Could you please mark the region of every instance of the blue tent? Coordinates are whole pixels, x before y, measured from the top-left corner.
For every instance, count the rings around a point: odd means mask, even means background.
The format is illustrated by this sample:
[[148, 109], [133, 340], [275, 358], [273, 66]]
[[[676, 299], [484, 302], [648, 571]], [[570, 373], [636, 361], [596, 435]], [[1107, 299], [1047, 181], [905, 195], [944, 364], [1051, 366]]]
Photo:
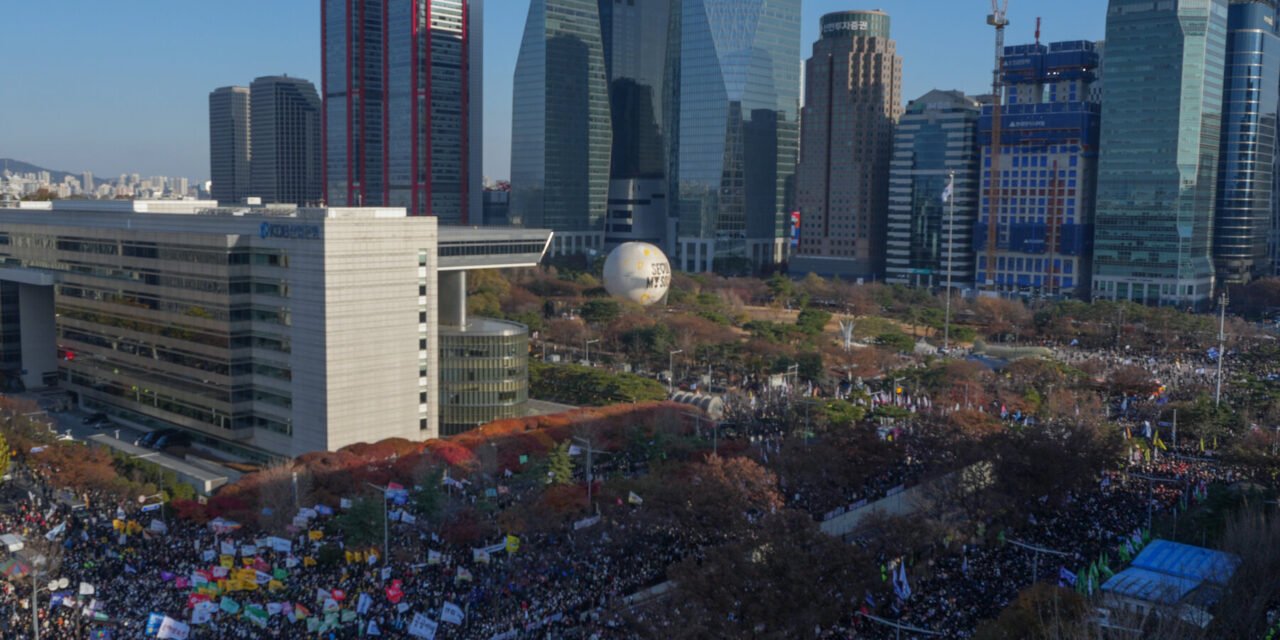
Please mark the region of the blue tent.
[[1164, 540], [1153, 540], [1133, 561], [1130, 566], [1176, 577], [1188, 579], [1198, 583], [1205, 582], [1218, 587], [1224, 587], [1237, 569], [1241, 561], [1238, 557], [1228, 553]]

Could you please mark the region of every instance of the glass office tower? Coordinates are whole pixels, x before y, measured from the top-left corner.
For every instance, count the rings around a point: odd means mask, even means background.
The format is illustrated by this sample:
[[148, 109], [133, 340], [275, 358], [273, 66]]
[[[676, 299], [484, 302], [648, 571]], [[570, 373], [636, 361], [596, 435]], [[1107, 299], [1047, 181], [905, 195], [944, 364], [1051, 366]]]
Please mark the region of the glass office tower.
[[310, 81], [286, 76], [257, 77], [251, 84], [250, 95], [252, 131], [251, 138], [251, 189], [249, 195], [260, 197], [263, 203], [282, 203], [313, 205], [322, 199], [321, 170], [321, 103], [315, 87]]
[[679, 18], [679, 77], [673, 162], [670, 173], [673, 213], [678, 219], [677, 265], [687, 271], [710, 271], [719, 260], [722, 265], [752, 263], [758, 266], [784, 260], [797, 154], [801, 0], [683, 0]]
[[332, 206], [403, 206], [413, 215], [436, 215], [445, 223], [467, 223], [470, 190], [472, 160], [471, 121], [477, 113], [470, 96], [471, 31], [481, 26], [471, 22], [469, 0], [325, 0], [321, 3], [325, 168], [326, 202]]
[[1213, 294], [1214, 272], [1211, 257], [1213, 211], [1217, 179], [1228, 8], [1226, 0], [1110, 0], [1107, 19], [1096, 214], [1093, 296], [1157, 304], [1201, 304]]
[[1267, 256], [1269, 235], [1273, 216], [1274, 172], [1277, 150], [1277, 117], [1280, 98], [1280, 27], [1277, 23], [1276, 0], [1233, 0], [1229, 8], [1225, 83], [1222, 108], [1223, 115], [1213, 249], [1218, 284], [1243, 284], [1270, 272]]
[[[888, 197], [886, 282], [931, 287], [947, 286], [949, 270], [952, 287], [968, 287], [974, 281], [974, 262], [971, 241], [971, 228], [976, 217], [978, 173], [978, 122], [982, 107], [977, 100], [957, 91], [934, 90], [911, 102], [895, 128]], [[942, 199], [952, 173], [955, 181], [951, 196], [953, 203]]]
[[644, 241], [663, 247], [668, 247], [667, 169], [669, 149], [669, 104], [674, 91], [671, 80], [675, 77], [673, 65], [679, 56], [670, 49], [675, 45], [672, 0], [598, 0], [604, 59], [607, 72], [613, 138], [605, 240], [607, 248], [629, 241]]
[[597, 0], [532, 0], [514, 75], [510, 215], [527, 227], [548, 228], [554, 231], [551, 255], [586, 253], [603, 249], [603, 227], [609, 183], [611, 136], [610, 110]]

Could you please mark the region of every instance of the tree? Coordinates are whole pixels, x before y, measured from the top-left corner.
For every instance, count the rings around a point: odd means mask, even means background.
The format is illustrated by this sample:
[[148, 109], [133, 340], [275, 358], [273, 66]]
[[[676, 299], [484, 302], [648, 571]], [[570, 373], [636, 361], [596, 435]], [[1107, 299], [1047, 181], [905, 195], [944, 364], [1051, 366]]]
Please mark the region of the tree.
[[547, 460], [547, 468], [548, 472], [546, 482], [550, 484], [556, 484], [561, 485], [573, 483], [573, 466], [569, 451], [569, 441], [563, 441], [548, 453]]
[[384, 511], [386, 507], [383, 495], [379, 494], [375, 497], [366, 495], [354, 500], [351, 507], [334, 518], [334, 525], [343, 533], [345, 542], [348, 547], [361, 547], [374, 545], [382, 541]]
[[1024, 589], [1015, 601], [1005, 608], [997, 619], [980, 625], [975, 636], [978, 640], [1055, 640], [1067, 638], [1092, 638], [1086, 616], [1088, 604], [1082, 596], [1073, 590], [1041, 582]]
[[581, 317], [587, 322], [594, 325], [603, 325], [615, 321], [621, 314], [621, 307], [618, 301], [610, 298], [593, 298], [585, 303], [581, 310]]
[[0, 435], [0, 482], [3, 482], [3, 478], [8, 475], [9, 470], [13, 453], [10, 448], [7, 441], [1, 433]]

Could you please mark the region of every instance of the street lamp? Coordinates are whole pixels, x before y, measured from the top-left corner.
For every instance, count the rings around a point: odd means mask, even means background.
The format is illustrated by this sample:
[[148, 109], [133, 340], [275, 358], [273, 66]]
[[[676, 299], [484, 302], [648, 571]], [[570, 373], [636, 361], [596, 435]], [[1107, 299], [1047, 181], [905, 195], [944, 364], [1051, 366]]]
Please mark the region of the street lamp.
[[608, 455], [608, 452], [594, 449], [592, 442], [589, 438], [574, 436], [573, 439], [586, 445], [587, 456], [586, 471], [588, 506], [590, 507], [592, 503], [593, 481], [593, 454], [598, 453], [603, 453]]
[[683, 353], [682, 349], [669, 351], [669, 368], [668, 372], [669, 382], [669, 396], [674, 395], [674, 355]]
[[69, 580], [65, 577], [49, 581], [44, 588], [40, 588], [36, 583], [38, 572], [34, 566], [31, 573], [32, 577], [32, 590], [31, 603], [33, 634], [34, 640], [39, 640], [40, 634], [38, 612], [39, 614], [38, 597], [38, 593], [44, 591], [51, 592], [66, 588], [69, 584]]
[[585, 349], [585, 365], [589, 367], [591, 366], [589, 355], [589, 348], [590, 344], [594, 343], [598, 343], [602, 340], [598, 339], [593, 339], [584, 341]]
[[[156, 509], [161, 510], [161, 519], [165, 521], [164, 500], [164, 494], [158, 493], [149, 495], [141, 495], [138, 499], [139, 504], [143, 505], [140, 511], [145, 512]], [[150, 499], [155, 499], [158, 501], [148, 505], [146, 502]]]

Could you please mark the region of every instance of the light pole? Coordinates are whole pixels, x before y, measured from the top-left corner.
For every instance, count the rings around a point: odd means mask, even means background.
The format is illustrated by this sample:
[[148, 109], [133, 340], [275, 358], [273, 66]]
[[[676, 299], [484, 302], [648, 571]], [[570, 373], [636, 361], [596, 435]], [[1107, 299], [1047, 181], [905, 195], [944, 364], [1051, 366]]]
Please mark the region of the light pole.
[[595, 450], [590, 439], [576, 436], [573, 439], [586, 445], [587, 457], [586, 469], [587, 493], [589, 508], [592, 503], [593, 483], [593, 453], [605, 453], [607, 456], [607, 452], [599, 450]]
[[[163, 494], [160, 493], [156, 494], [139, 496], [138, 501], [140, 505], [143, 505], [140, 511], [145, 512], [157, 508], [161, 511], [161, 517], [162, 521], [166, 520], [164, 508], [164, 498]], [[148, 505], [146, 501], [153, 498], [159, 502]]]
[[1033, 569], [1033, 583], [1038, 582], [1038, 562], [1040, 554], [1044, 553], [1061, 557], [1070, 557], [1071, 554], [1042, 547], [1025, 543], [1010, 539], [1005, 541], [1011, 544], [1034, 552]]
[[299, 507], [298, 484], [298, 475], [296, 471], [292, 473], [292, 486], [293, 496], [295, 505], [295, 512]]
[[31, 573], [32, 577], [32, 584], [31, 607], [32, 614], [33, 636], [34, 640], [39, 640], [40, 636], [39, 621], [38, 615], [39, 611], [38, 600], [38, 593], [42, 591], [46, 591], [50, 592], [65, 588], [69, 585], [69, 581], [66, 577], [49, 581], [43, 589], [39, 587], [36, 583], [38, 572], [33, 560], [33, 565]]
[[590, 344], [595, 343], [599, 343], [601, 339], [593, 339], [589, 340], [585, 340], [584, 343], [585, 357], [584, 355], [585, 365], [589, 367], [591, 366], [589, 355], [589, 348]]
[[1225, 312], [1227, 304], [1227, 295], [1225, 292], [1220, 295], [1220, 312], [1219, 351], [1217, 361], [1217, 377], [1215, 399], [1215, 409], [1220, 405], [1221, 397], [1222, 381], [1223, 361], [1225, 358]]
[[947, 268], [945, 304], [944, 339], [944, 351], [949, 351], [949, 335], [951, 308], [951, 297], [953, 262], [953, 235], [954, 213], [954, 181], [955, 173], [953, 169], [949, 174], [949, 183], [945, 193], [949, 205], [947, 219]]
[[674, 395], [674, 356], [683, 352], [683, 350], [674, 350], [669, 352], [669, 369], [668, 373], [669, 383], [669, 396]]
[[371, 483], [366, 482], [366, 485], [381, 492], [383, 497], [384, 517], [384, 551], [382, 560], [384, 564], [389, 562], [388, 541], [388, 508], [387, 503], [388, 497], [387, 495], [388, 489]]

